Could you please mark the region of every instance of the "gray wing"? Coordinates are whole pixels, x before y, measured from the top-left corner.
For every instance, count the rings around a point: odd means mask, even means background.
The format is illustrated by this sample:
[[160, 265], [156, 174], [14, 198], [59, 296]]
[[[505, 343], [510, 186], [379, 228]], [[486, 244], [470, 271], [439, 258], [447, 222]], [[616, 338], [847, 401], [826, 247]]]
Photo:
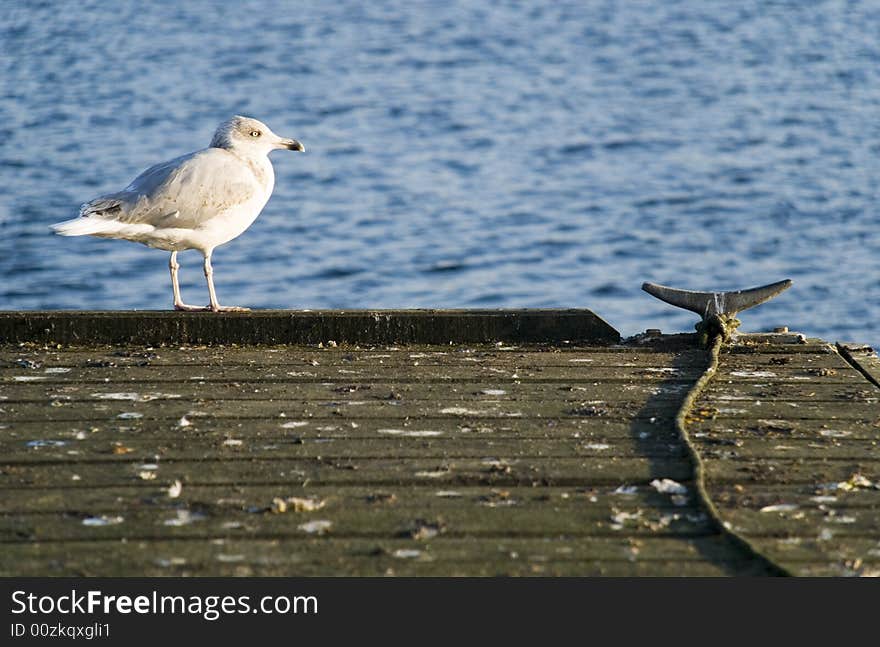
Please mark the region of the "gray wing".
[[230, 208], [253, 197], [258, 189], [255, 177], [247, 165], [226, 150], [209, 148], [150, 167], [129, 184], [123, 191], [102, 196], [83, 205], [80, 211], [81, 216], [99, 217], [134, 224], [148, 224], [158, 227], [196, 228]]

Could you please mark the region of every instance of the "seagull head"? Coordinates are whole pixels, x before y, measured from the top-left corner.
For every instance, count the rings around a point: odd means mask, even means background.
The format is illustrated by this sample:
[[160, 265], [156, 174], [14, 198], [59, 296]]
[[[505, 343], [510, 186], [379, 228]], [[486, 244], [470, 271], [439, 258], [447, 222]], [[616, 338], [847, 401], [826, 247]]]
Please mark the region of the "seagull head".
[[266, 125], [257, 119], [241, 116], [235, 116], [219, 125], [213, 137], [211, 147], [240, 151], [252, 155], [265, 155], [276, 149], [287, 149], [301, 152], [305, 150], [303, 145], [295, 139], [284, 138], [277, 135]]

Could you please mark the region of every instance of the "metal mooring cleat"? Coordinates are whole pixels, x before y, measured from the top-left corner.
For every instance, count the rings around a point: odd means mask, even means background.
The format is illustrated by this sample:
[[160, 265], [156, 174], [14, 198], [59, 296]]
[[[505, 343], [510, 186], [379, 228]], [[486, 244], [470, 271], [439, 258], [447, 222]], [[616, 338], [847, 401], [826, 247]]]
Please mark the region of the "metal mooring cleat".
[[735, 316], [740, 312], [765, 302], [792, 286], [792, 280], [784, 280], [772, 284], [744, 290], [725, 292], [701, 292], [677, 289], [647, 282], [643, 284], [642, 289], [657, 298], [670, 304], [699, 314], [703, 320], [695, 327], [701, 335], [701, 341], [706, 344], [715, 336], [720, 335], [727, 341], [741, 323]]

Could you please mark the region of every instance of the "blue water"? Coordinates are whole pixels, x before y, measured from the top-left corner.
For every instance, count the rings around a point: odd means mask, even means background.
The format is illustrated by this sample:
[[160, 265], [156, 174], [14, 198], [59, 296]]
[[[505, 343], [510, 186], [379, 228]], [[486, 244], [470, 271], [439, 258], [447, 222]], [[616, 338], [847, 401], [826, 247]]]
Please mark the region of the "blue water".
[[[221, 302], [263, 308], [498, 307], [590, 307], [627, 335], [649, 328], [689, 331], [696, 319], [640, 292], [643, 280], [696, 289], [739, 289], [791, 277], [795, 286], [781, 297], [741, 316], [747, 330], [783, 325], [831, 340], [858, 340], [880, 346], [880, 235], [877, 224], [880, 129], [880, 2], [653, 0], [649, 1], [521, 3], [478, 0], [454, 2], [129, 2], [25, 3], [2, 0], [0, 29], [0, 309], [163, 309], [171, 305], [166, 253], [123, 241], [53, 237], [47, 226], [75, 215], [81, 202], [122, 187], [151, 164], [206, 146], [217, 123], [237, 112], [263, 119], [278, 133], [304, 141], [308, 153], [273, 152], [277, 189], [262, 215], [244, 235], [215, 251], [214, 269]], [[199, 254], [181, 254], [184, 298], [190, 302], [207, 302]]]

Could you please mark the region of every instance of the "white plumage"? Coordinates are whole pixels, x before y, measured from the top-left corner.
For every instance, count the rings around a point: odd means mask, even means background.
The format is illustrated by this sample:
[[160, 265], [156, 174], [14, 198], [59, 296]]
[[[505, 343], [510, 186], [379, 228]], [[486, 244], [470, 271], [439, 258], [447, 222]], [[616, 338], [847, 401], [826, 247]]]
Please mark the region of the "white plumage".
[[[220, 125], [214, 135], [210, 147], [154, 166], [146, 170], [121, 191], [101, 196], [83, 205], [78, 218], [51, 225], [54, 232], [66, 236], [90, 235], [100, 237], [126, 239], [171, 252], [170, 267], [175, 309], [182, 310], [238, 311], [246, 308], [219, 305], [214, 289], [211, 256], [214, 248], [237, 237], [251, 225], [267, 202], [274, 188], [274, 171], [267, 153], [279, 148], [300, 151], [305, 149], [299, 141], [278, 137], [265, 124], [255, 119], [237, 116]], [[177, 252], [187, 249], [197, 249], [204, 255], [204, 269], [209, 291], [210, 305], [206, 307], [185, 305], [179, 296]]]

